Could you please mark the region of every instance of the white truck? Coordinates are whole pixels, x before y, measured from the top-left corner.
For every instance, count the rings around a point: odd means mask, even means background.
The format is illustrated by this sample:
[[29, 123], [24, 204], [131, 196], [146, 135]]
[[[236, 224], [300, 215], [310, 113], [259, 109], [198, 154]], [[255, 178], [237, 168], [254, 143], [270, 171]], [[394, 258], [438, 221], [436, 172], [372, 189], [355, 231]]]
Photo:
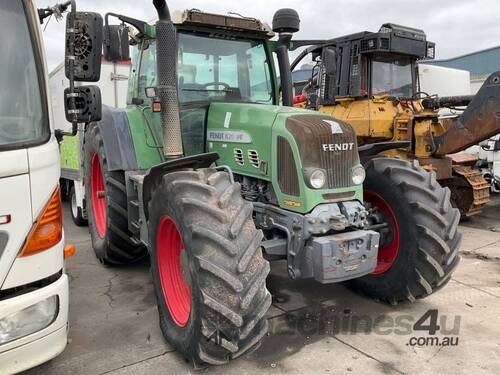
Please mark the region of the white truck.
[[[60, 146], [61, 154], [61, 183], [62, 197], [70, 202], [72, 219], [77, 226], [87, 225], [87, 216], [85, 208], [85, 203], [83, 179], [81, 167], [81, 154], [83, 137], [80, 138], [81, 130], [74, 136], [64, 136]], [[101, 89], [102, 103], [108, 106], [118, 108], [125, 108], [127, 99], [128, 77], [130, 73], [131, 61], [126, 61], [114, 63], [103, 61], [101, 67], [101, 78], [96, 84]], [[65, 75], [64, 63], [62, 63], [49, 74], [49, 82], [51, 94], [51, 104], [53, 115], [53, 121], [55, 129], [70, 133], [72, 125], [66, 120], [64, 104], [64, 89], [70, 84]]]
[[4, 31], [0, 35], [0, 43], [2, 50], [0, 57], [0, 319], [0, 374], [10, 374], [19, 372], [45, 362], [62, 352], [67, 342], [68, 316], [68, 279], [64, 267], [64, 258], [74, 247], [66, 247], [62, 222], [59, 182], [59, 148], [55, 137], [48, 97], [48, 79], [39, 16], [33, 0], [0, 0], [0, 23]]

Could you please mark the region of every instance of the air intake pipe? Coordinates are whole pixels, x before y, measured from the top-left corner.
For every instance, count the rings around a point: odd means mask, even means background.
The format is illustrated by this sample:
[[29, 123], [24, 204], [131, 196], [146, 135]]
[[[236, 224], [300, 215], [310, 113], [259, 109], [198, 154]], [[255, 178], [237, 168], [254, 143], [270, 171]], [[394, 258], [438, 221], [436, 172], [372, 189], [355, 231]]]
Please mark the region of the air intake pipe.
[[156, 24], [156, 49], [157, 71], [157, 91], [161, 106], [161, 123], [163, 134], [164, 154], [167, 160], [178, 158], [183, 156], [183, 148], [179, 112], [179, 107], [177, 85], [177, 46], [176, 31], [170, 17], [170, 13], [165, 0], [152, 0], [157, 11], [159, 19]]
[[280, 74], [280, 80], [282, 96], [282, 102], [284, 106], [293, 106], [293, 91], [292, 86], [293, 84], [290, 63], [288, 54], [289, 50], [289, 46], [294, 32], [299, 31], [300, 19], [295, 9], [285, 8], [277, 11], [276, 12], [273, 18], [273, 31], [278, 33], [279, 37], [276, 50]]

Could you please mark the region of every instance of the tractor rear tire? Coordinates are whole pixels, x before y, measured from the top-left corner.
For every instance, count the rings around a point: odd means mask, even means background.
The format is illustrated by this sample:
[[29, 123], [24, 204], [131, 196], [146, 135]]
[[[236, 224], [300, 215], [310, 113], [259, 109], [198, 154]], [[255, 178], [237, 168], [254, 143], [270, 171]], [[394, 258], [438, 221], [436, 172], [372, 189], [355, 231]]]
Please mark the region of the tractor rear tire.
[[365, 294], [377, 299], [394, 304], [406, 300], [413, 302], [417, 299], [426, 297], [444, 286], [450, 279], [459, 262], [458, 250], [462, 235], [457, 230], [460, 217], [459, 210], [450, 205], [450, 190], [439, 185], [434, 172], [427, 171], [420, 167], [417, 161], [412, 162], [391, 158], [380, 157], [370, 160], [365, 166], [367, 175], [364, 183], [365, 201], [370, 203], [382, 212], [391, 229], [390, 236], [379, 247], [377, 267], [373, 273], [358, 279], [352, 280], [351, 285]]
[[266, 287], [266, 279], [270, 269], [269, 263], [263, 258], [260, 246], [263, 233], [255, 228], [252, 218], [253, 204], [242, 199], [239, 184], [230, 181], [228, 173], [213, 169], [202, 169], [173, 172], [165, 175], [152, 194], [149, 204], [149, 227], [151, 270], [158, 306], [160, 326], [165, 339], [196, 367], [223, 364], [258, 346], [267, 332], [268, 324], [265, 315], [271, 304], [271, 296]]
[[123, 171], [109, 171], [103, 141], [98, 126], [93, 122], [88, 127], [85, 133], [84, 150], [84, 169], [86, 204], [89, 230], [93, 249], [98, 260], [105, 265], [121, 265], [133, 263], [147, 256], [147, 248], [134, 239], [128, 228], [127, 199], [125, 181], [125, 175]]

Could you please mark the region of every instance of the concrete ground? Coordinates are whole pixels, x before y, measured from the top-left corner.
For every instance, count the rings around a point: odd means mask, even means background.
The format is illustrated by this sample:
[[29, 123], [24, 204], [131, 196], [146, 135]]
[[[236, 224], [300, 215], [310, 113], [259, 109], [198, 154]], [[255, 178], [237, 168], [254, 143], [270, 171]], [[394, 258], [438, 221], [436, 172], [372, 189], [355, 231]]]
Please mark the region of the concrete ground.
[[[268, 314], [271, 331], [259, 349], [225, 366], [196, 371], [178, 355], [160, 334], [152, 283], [147, 263], [124, 268], [107, 268], [100, 265], [94, 257], [87, 229], [74, 226], [66, 209], [65, 229], [68, 241], [77, 244], [77, 254], [67, 262], [70, 279], [70, 326], [68, 346], [60, 356], [26, 374], [176, 374], [193, 373], [224, 374], [237, 373], [241, 375], [258, 373], [283, 374], [305, 373], [313, 374], [499, 374], [500, 367], [500, 196], [480, 215], [461, 225], [463, 236], [462, 261], [452, 280], [445, 288], [428, 298], [412, 304], [386, 305], [355, 294], [343, 285], [320, 285], [312, 281], [290, 281], [282, 264], [274, 264], [268, 283], [274, 302]], [[423, 344], [431, 336], [427, 332], [410, 328], [429, 309], [437, 309], [439, 330], [435, 338], [452, 337], [453, 346]], [[422, 337], [420, 346], [410, 345], [413, 337]]]

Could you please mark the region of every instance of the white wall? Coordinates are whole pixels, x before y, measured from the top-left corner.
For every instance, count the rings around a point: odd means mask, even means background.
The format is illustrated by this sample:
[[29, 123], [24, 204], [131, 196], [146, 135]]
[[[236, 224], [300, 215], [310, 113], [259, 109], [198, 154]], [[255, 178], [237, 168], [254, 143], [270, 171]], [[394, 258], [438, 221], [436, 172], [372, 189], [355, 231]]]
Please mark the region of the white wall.
[[447, 96], [470, 95], [471, 91], [470, 73], [468, 71], [432, 65], [423, 64], [419, 64], [419, 70], [420, 90], [432, 95], [436, 94], [439, 96]]
[[[99, 81], [95, 83], [81, 83], [84, 84], [96, 85], [100, 87], [101, 92], [102, 104], [113, 107], [124, 108], [126, 105], [128, 82], [131, 64], [115, 64], [103, 61], [101, 68], [101, 76]], [[50, 99], [53, 115], [53, 120], [55, 129], [61, 129], [65, 131], [71, 131], [71, 124], [66, 121], [64, 107], [64, 89], [69, 87], [69, 82], [65, 75], [64, 68], [64, 64], [61, 64], [49, 74], [49, 82], [51, 98]], [[117, 75], [128, 79], [111, 79]], [[75, 82], [76, 86], [80, 85], [80, 82]]]

